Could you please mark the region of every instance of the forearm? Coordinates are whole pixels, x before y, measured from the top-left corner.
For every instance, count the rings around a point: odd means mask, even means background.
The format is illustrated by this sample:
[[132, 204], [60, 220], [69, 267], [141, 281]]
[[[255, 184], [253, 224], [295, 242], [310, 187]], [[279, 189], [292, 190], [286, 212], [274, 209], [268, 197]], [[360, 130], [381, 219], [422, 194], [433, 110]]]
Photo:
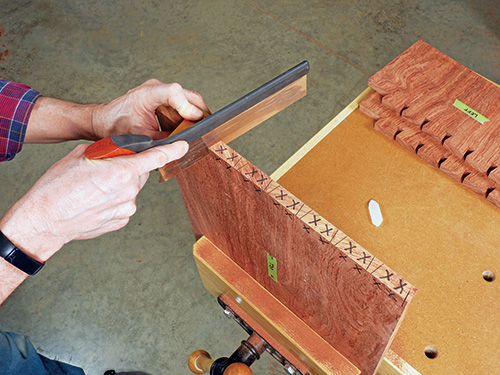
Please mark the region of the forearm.
[[33, 108], [28, 124], [24, 141], [28, 143], [52, 143], [78, 139], [95, 140], [118, 134], [144, 134], [156, 139], [162, 138], [166, 135], [160, 131], [155, 111], [159, 106], [164, 105], [172, 108], [174, 113], [178, 113], [178, 120], [185, 118], [191, 120], [198, 120], [203, 116], [203, 112], [209, 112], [208, 108], [199, 94], [182, 88], [179, 84], [165, 84], [156, 80], [150, 80], [107, 104], [79, 104], [51, 98], [43, 97], [39, 98]]
[[27, 278], [26, 274], [13, 266], [2, 259], [0, 259], [0, 305], [4, 302], [15, 289]]
[[[148, 179], [149, 172], [183, 156], [187, 152], [188, 146], [186, 142], [176, 142], [169, 145], [159, 146], [135, 155], [127, 155], [107, 160], [89, 160], [84, 155], [87, 145], [79, 145], [69, 154], [51, 167], [20, 200], [15, 203], [0, 220], [0, 229], [7, 239], [27, 255], [43, 264], [69, 241], [94, 238], [104, 234], [124, 227], [136, 210], [136, 197]], [[0, 303], [27, 277], [13, 266], [4, 259], [0, 257]]]
[[[0, 229], [7, 238], [27, 255], [36, 260], [43, 263], [58, 250], [62, 247], [62, 243], [56, 239], [45, 237], [34, 228], [31, 222], [32, 212], [27, 212], [26, 206], [30, 207], [25, 196], [19, 201], [0, 219]], [[0, 304], [27, 278], [27, 274], [17, 268], [0, 257]]]
[[[124, 227], [136, 209], [135, 198], [148, 179], [149, 172], [183, 156], [188, 148], [187, 142], [176, 142], [169, 145], [155, 147], [136, 155], [124, 156], [102, 161], [92, 161], [83, 156], [87, 145], [81, 145], [63, 159], [50, 168], [25, 196], [12, 207], [0, 221], [0, 229], [10, 241], [29, 256], [41, 262], [45, 262], [66, 243], [73, 240], [93, 238]], [[12, 128], [21, 121], [8, 121], [7, 134], [25, 134], [24, 141], [28, 143], [47, 143], [81, 139], [94, 140], [117, 134], [144, 134], [156, 139], [163, 138], [165, 134], [160, 131], [154, 111], [161, 105], [167, 105], [182, 118], [196, 120], [202, 117], [203, 111], [208, 112], [208, 108], [199, 94], [183, 89], [179, 84], [165, 84], [156, 80], [150, 80], [107, 104], [78, 104], [50, 98], [40, 97], [38, 92], [26, 86], [13, 84], [4, 81], [4, 86], [8, 84], [17, 89], [17, 102], [24, 102], [23, 106], [13, 105], [10, 112], [11, 120], [23, 118], [22, 126]], [[0, 304], [27, 278], [24, 273], [0, 257]], [[0, 160], [10, 160], [21, 150], [23, 138], [6, 142], [13, 145], [12, 149], [0, 150]], [[28, 102], [30, 110], [18, 113], [16, 109], [25, 109]], [[28, 101], [20, 98], [26, 98], [26, 92], [32, 93]]]
[[32, 111], [27, 128], [25, 138], [25, 143], [55, 143], [70, 140], [86, 139], [87, 140], [95, 140], [98, 138], [95, 134], [93, 127], [93, 112], [100, 105], [96, 104], [80, 104], [68, 102], [62, 100], [45, 97], [41, 97], [37, 101]]

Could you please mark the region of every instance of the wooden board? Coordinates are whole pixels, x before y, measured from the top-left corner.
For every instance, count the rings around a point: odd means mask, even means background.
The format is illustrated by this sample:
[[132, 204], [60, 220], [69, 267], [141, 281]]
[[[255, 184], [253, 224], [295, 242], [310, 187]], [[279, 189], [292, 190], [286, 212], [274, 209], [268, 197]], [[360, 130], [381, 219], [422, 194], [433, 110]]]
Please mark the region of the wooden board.
[[[480, 173], [486, 174], [497, 183], [500, 183], [500, 145], [500, 108], [497, 104], [500, 100], [500, 87], [460, 64], [424, 42], [419, 41], [369, 79], [369, 84], [383, 96], [382, 103], [402, 116], [405, 120], [414, 124], [430, 135], [457, 157], [468, 162]], [[467, 105], [469, 114], [473, 111], [484, 116], [490, 120], [483, 124], [454, 106], [455, 99]]]
[[310, 373], [316, 375], [339, 375], [360, 374], [359, 370], [281, 303], [211, 242], [206, 237], [202, 237], [195, 243], [193, 253], [204, 287], [215, 297], [224, 296], [224, 302], [228, 305], [241, 317], [263, 338], [284, 356], [290, 362], [304, 374]]
[[[192, 132], [191, 136], [198, 135], [197, 129], [209, 124], [218, 126], [208, 133], [197, 139], [194, 136], [187, 153], [182, 159], [171, 162], [159, 169], [162, 182], [176, 175], [181, 170], [187, 168], [206, 155], [208, 147], [219, 141], [229, 142], [266, 120], [306, 95], [307, 87], [307, 73], [309, 69], [308, 61], [304, 61], [273, 79], [191, 127], [184, 132]], [[170, 126], [168, 116], [157, 111], [159, 121], [167, 120], [166, 127]], [[181, 133], [176, 136], [181, 137]]]
[[478, 172], [465, 160], [454, 155], [439, 142], [431, 136], [420, 129], [416, 124], [408, 122], [396, 112], [387, 108], [382, 103], [382, 95], [374, 91], [365, 99], [361, 102], [359, 107], [361, 111], [375, 120], [374, 128], [391, 139], [394, 140], [411, 152], [415, 153], [430, 164], [439, 169], [467, 187], [496, 205], [500, 207], [500, 186], [487, 176], [487, 174]]
[[[496, 207], [472, 192], [373, 129], [373, 120], [353, 108], [361, 101], [357, 98], [351, 107], [351, 113], [340, 122], [336, 119], [326, 126], [327, 131], [314, 140], [314, 148], [307, 144], [279, 170], [279, 183], [313, 207], [377, 256], [417, 285], [419, 290], [391, 346], [392, 350], [422, 374], [480, 374], [497, 373], [500, 361], [500, 336], [497, 332], [500, 325], [500, 314], [496, 308], [500, 295], [499, 281], [487, 282], [482, 275], [485, 270], [500, 273], [500, 212]], [[378, 229], [370, 223], [367, 207], [369, 199], [375, 199], [381, 206], [384, 221]], [[436, 359], [427, 358], [424, 351], [429, 344], [439, 350]], [[317, 186], [330, 194], [317, 194]]]
[[[303, 202], [282, 187], [223, 143], [219, 143], [209, 148], [209, 155], [178, 175], [178, 180], [195, 234], [199, 237], [203, 234], [260, 284], [365, 374], [375, 373], [393, 336], [416, 290], [382, 262]], [[268, 273], [268, 254], [278, 260], [275, 280]], [[320, 186], [316, 186], [316, 194], [330, 194]]]

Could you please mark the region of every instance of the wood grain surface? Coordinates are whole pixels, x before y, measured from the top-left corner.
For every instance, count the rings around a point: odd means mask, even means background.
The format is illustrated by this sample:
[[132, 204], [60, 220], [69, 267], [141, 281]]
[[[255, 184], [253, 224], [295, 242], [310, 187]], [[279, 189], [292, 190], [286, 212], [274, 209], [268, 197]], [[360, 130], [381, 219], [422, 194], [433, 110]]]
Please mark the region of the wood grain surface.
[[214, 297], [219, 298], [275, 349], [304, 374], [325, 375], [334, 375], [360, 374], [359, 370], [337, 351], [258, 283], [247, 273], [205, 237], [201, 237], [194, 245], [193, 254], [204, 286]]
[[[375, 373], [393, 336], [401, 321], [416, 290], [381, 261], [339, 229], [223, 143], [218, 143], [209, 149], [209, 155], [177, 176], [179, 184], [196, 237], [204, 235], [273, 295], [365, 374]], [[268, 254], [277, 260], [276, 282], [269, 274], [267, 258]], [[318, 185], [317, 194], [329, 194]]]
[[500, 185], [488, 177], [487, 173], [481, 173], [475, 170], [467, 161], [457, 157], [447, 149], [438, 141], [427, 133], [423, 132], [417, 125], [408, 121], [382, 104], [382, 95], [375, 91], [360, 103], [359, 109], [366, 114], [375, 120], [374, 124], [374, 128], [383, 134], [397, 142], [411, 152], [413, 152], [433, 166], [438, 168], [468, 188], [487, 199], [493, 203], [500, 206], [500, 202], [498, 198], [500, 194]]
[[[500, 358], [500, 334], [500, 313], [496, 307], [500, 298], [500, 284], [498, 280], [500, 267], [500, 210], [426, 163], [414, 153], [407, 152], [394, 141], [373, 130], [373, 120], [356, 109], [303, 156], [279, 179], [279, 183], [337, 225], [375, 255], [414, 283], [419, 289], [390, 348], [423, 375], [432, 374], [454, 375], [459, 374], [481, 375], [498, 373]], [[366, 206], [372, 198], [380, 204], [384, 221], [379, 227], [372, 226]], [[426, 346], [436, 347], [438, 355], [433, 360], [424, 355]], [[495, 281], [486, 281], [482, 275], [487, 269], [498, 275]]]
[[[370, 85], [376, 90], [360, 106], [361, 111], [376, 120], [374, 126], [376, 130], [393, 139], [410, 151], [414, 152], [432, 165], [440, 169], [468, 188], [497, 205], [500, 205], [500, 170], [496, 170], [500, 161], [500, 107], [494, 104], [500, 100], [500, 88], [432, 47], [423, 41], [419, 41], [370, 78]], [[490, 121], [482, 124], [453, 106], [456, 98], [480, 113], [487, 116]]]
[[[479, 173], [486, 174], [497, 183], [500, 183], [500, 170], [496, 170], [500, 163], [500, 108], [497, 103], [500, 99], [500, 88], [496, 85], [447, 56], [423, 41], [419, 41], [369, 79], [369, 85], [383, 96], [382, 103], [388, 108], [400, 114], [403, 119], [420, 127], [422, 131], [430, 135], [457, 157], [468, 162]], [[483, 124], [453, 106], [456, 99], [464, 103], [470, 108], [489, 119]]]

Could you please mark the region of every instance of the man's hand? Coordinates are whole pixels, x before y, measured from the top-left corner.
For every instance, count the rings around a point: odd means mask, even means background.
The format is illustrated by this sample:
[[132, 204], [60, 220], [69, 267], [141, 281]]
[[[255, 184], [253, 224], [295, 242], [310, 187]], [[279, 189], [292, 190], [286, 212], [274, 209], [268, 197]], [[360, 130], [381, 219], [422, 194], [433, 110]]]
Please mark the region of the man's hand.
[[209, 112], [208, 108], [200, 94], [185, 89], [177, 83], [165, 84], [155, 79], [151, 79], [120, 97], [107, 104], [94, 107], [92, 122], [94, 134], [99, 138], [120, 134], [142, 134], [147, 135], [154, 139], [164, 138], [167, 134], [160, 132], [157, 120], [155, 116], [155, 110], [162, 105], [170, 107], [182, 118], [190, 120], [199, 120], [204, 115], [202, 111]]
[[181, 141], [173, 144], [154, 148], [135, 155], [99, 160], [89, 160], [83, 155], [87, 145], [80, 145], [64, 158], [51, 167], [37, 182], [6, 214], [0, 221], [0, 229], [12, 242], [32, 257], [41, 261], [45, 261], [66, 243], [72, 240], [93, 238], [108, 232], [123, 228], [136, 210], [136, 196], [147, 181], [150, 171], [162, 166], [168, 162], [182, 157], [188, 149], [187, 143]]
[[[33, 258], [44, 262], [66, 243], [76, 239], [89, 239], [124, 227], [136, 209], [135, 198], [148, 178], [149, 172], [183, 156], [189, 147], [186, 142], [177, 142], [171, 145], [159, 146], [136, 155], [100, 160], [89, 160], [83, 155], [87, 146], [81, 145], [47, 171], [40, 179], [0, 220], [0, 230], [18, 247]], [[199, 94], [184, 89], [178, 84], [165, 84], [157, 80], [150, 80], [108, 104], [78, 104], [52, 98], [42, 97], [37, 100], [30, 117], [24, 141], [28, 143], [52, 143], [79, 139], [96, 140], [115, 134], [144, 134], [156, 139], [165, 137], [165, 133], [160, 132], [154, 111], [160, 106], [166, 107], [174, 116], [191, 120], [200, 120], [203, 111], [209, 110]], [[26, 274], [0, 259], [0, 304], [26, 278]]]
[[202, 111], [210, 112], [200, 94], [184, 89], [177, 83], [166, 84], [153, 79], [131, 90], [126, 94], [107, 104], [78, 104], [56, 99], [44, 97], [39, 98], [34, 107], [26, 130], [25, 143], [52, 143], [78, 139], [95, 140], [118, 134], [140, 134], [147, 135], [154, 139], [165, 138], [169, 133], [160, 131], [155, 112], [158, 107], [165, 106], [179, 119], [198, 120], [202, 118]]

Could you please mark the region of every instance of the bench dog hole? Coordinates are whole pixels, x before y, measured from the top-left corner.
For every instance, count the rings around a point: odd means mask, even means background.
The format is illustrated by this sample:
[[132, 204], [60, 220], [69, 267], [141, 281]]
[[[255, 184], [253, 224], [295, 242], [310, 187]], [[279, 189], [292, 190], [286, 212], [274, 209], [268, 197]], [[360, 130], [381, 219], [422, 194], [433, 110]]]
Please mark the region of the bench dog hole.
[[492, 282], [496, 279], [496, 275], [491, 271], [487, 270], [482, 273], [482, 275], [483, 279], [488, 282]]
[[425, 347], [424, 352], [427, 358], [428, 357], [429, 359], [433, 359], [437, 357], [438, 355], [438, 351], [434, 346], [430, 346], [430, 345]]

